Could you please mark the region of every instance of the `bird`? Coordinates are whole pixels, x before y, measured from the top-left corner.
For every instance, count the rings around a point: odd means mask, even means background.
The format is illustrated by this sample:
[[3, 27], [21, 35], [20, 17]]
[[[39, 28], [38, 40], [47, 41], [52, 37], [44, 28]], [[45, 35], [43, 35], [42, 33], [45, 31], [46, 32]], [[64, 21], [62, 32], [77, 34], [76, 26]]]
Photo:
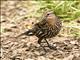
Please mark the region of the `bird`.
[[55, 47], [50, 46], [50, 45], [47, 40], [49, 38], [55, 37], [59, 32], [61, 30], [62, 24], [62, 23], [58, 16], [56, 16], [52, 11], [48, 11], [44, 13], [43, 14], [41, 18], [41, 21], [35, 24], [34, 23], [34, 27], [30, 29], [27, 31], [26, 31], [18, 36], [18, 37], [24, 35], [30, 36], [34, 36], [38, 37], [38, 43], [42, 48], [43, 47], [43, 49], [46, 51], [46, 48], [45, 50], [44, 46], [41, 45], [43, 44], [41, 44], [43, 39], [47, 44], [50, 49]]

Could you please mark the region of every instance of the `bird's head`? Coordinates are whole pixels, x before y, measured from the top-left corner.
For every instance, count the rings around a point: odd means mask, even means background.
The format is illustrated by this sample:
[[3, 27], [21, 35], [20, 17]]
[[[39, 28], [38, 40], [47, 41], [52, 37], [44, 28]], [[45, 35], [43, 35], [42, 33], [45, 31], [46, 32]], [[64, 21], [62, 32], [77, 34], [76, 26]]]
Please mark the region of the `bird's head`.
[[47, 12], [46, 11], [45, 17], [50, 20], [51, 18], [52, 20], [56, 18], [56, 15], [51, 11]]
[[44, 18], [45, 16], [45, 20], [49, 22], [50, 24], [54, 24], [56, 21], [57, 20], [58, 20], [56, 15], [51, 11], [47, 11], [49, 12], [46, 12]]

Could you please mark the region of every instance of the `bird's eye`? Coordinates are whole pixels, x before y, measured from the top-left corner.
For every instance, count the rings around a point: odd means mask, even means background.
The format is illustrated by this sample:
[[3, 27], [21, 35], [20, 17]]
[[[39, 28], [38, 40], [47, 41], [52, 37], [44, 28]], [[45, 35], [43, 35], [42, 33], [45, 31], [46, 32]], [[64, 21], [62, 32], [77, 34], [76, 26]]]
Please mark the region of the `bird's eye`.
[[49, 15], [51, 14], [46, 14]]

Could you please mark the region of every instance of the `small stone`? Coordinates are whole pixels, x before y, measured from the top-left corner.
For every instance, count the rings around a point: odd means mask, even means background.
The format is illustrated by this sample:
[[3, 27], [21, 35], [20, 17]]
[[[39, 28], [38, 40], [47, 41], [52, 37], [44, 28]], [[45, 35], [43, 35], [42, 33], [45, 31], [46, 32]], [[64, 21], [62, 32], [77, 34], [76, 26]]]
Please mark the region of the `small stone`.
[[51, 59], [55, 58], [51, 55], [49, 55], [49, 58]]
[[64, 60], [72, 60], [74, 56], [72, 55], [69, 56], [63, 59]]
[[78, 57], [74, 56], [72, 60], [80, 60], [80, 57]]
[[29, 59], [24, 59], [27, 60], [33, 60], [35, 59], [27, 58]]
[[74, 41], [69, 42], [72, 44], [76, 44], [76, 42]]
[[41, 54], [37, 51], [35, 51], [34, 54], [39, 55]]
[[46, 60], [46, 58], [42, 56], [40, 56], [39, 55], [38, 60]]

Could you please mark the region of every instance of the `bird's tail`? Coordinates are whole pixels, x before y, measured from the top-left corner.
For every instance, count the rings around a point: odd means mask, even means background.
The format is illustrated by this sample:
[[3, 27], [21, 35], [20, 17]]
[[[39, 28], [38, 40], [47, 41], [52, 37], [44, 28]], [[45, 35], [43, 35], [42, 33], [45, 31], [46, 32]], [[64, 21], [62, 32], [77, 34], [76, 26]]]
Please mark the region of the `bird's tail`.
[[16, 38], [22, 36], [22, 35], [33, 36], [34, 34], [33, 30], [29, 30], [17, 36]]

